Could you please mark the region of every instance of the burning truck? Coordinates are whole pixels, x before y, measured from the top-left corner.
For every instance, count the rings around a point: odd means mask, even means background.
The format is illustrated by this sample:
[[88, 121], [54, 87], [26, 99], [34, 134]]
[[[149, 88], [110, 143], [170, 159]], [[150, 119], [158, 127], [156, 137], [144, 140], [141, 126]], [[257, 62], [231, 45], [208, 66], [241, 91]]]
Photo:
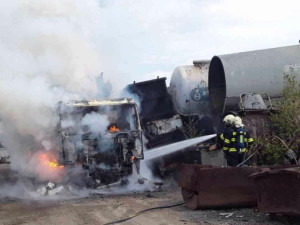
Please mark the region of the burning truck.
[[88, 186], [96, 187], [113, 183], [120, 181], [126, 182], [128, 176], [132, 174], [134, 170], [139, 174], [140, 168], [140, 160], [143, 159], [143, 148], [142, 133], [137, 106], [133, 100], [129, 98], [123, 98], [119, 99], [98, 100], [88, 101], [76, 101], [66, 103], [60, 102], [58, 109], [60, 119], [58, 126], [58, 130], [60, 146], [59, 163], [68, 167], [81, 166], [88, 181]]

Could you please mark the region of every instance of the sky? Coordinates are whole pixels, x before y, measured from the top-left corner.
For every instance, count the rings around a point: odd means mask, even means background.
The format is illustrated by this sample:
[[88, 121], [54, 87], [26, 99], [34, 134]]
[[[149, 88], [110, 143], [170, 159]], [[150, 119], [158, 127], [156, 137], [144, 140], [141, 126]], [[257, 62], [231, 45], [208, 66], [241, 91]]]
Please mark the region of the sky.
[[[128, 83], [166, 76], [169, 82], [173, 70], [178, 66], [191, 65], [193, 60], [210, 59], [215, 55], [219, 55], [261, 49], [298, 44], [300, 37], [300, 1], [294, 0], [208, 0], [151, 0], [99, 0], [100, 20], [98, 42], [99, 40], [104, 77], [115, 77], [123, 83]], [[111, 82], [118, 82], [113, 78]]]

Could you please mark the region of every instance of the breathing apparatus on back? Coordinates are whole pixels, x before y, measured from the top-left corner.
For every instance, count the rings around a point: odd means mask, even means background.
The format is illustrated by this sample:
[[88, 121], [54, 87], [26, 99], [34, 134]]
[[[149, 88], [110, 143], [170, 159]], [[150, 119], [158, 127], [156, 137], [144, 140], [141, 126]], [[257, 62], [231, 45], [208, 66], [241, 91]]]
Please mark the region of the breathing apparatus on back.
[[234, 117], [234, 125], [236, 129], [236, 135], [237, 133], [236, 140], [236, 147], [239, 151], [240, 150], [246, 147], [245, 136], [244, 123], [243, 125], [242, 120], [239, 116], [235, 116], [237, 117]]

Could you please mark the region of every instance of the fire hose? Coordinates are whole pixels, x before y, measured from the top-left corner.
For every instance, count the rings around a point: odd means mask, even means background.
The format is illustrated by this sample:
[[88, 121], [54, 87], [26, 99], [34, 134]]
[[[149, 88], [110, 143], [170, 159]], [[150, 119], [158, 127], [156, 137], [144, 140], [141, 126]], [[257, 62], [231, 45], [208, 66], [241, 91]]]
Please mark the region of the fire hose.
[[163, 209], [175, 207], [186, 204], [183, 202], [179, 202], [181, 203], [172, 204], [174, 205], [161, 206], [150, 208], [143, 210], [131, 216], [130, 217], [115, 221], [103, 224], [104, 225], [110, 225], [124, 222], [129, 220], [142, 214], [143, 213], [154, 210], [159, 209]]
[[252, 158], [253, 155], [259, 151], [257, 149], [256, 151], [252, 153], [249, 157], [246, 158], [248, 159], [246, 159], [242, 162], [235, 167], [239, 167], [249, 160], [251, 158]]

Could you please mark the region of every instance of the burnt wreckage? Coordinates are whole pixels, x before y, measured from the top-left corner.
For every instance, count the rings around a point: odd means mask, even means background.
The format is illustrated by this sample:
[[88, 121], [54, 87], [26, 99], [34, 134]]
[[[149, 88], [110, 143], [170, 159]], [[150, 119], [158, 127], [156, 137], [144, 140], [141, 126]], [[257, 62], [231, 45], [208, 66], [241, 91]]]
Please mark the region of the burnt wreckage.
[[97, 100], [66, 103], [60, 103], [59, 108], [59, 113], [60, 119], [58, 127], [61, 146], [60, 157], [60, 163], [66, 165], [74, 166], [79, 165], [83, 167], [89, 178], [89, 185], [95, 187], [110, 184], [119, 181], [126, 181], [126, 178], [133, 172], [134, 166], [138, 174], [140, 169], [140, 160], [143, 159], [143, 151], [142, 134], [137, 107], [133, 100], [129, 98], [123, 98], [121, 99]]
[[183, 132], [183, 126], [181, 118], [179, 114], [175, 111], [171, 97], [168, 92], [166, 84], [166, 78], [159, 78], [155, 79], [141, 82], [135, 82], [131, 84], [126, 87], [126, 91], [135, 97], [139, 99], [140, 105], [140, 111], [141, 123], [144, 133], [144, 134], [147, 139], [147, 148], [149, 149], [176, 142], [186, 139]]

